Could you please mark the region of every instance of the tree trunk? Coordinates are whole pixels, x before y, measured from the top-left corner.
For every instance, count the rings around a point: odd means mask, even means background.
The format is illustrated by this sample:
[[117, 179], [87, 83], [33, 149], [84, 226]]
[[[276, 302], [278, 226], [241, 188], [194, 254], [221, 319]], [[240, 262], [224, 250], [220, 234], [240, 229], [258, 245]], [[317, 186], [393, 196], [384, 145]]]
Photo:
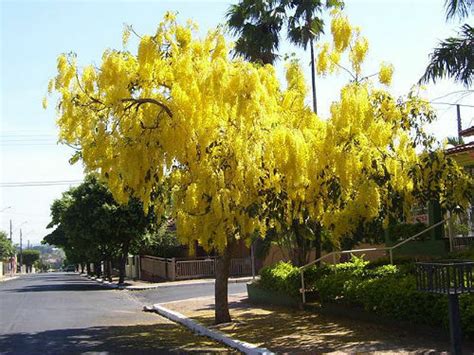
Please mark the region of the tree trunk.
[[95, 263], [94, 264], [94, 271], [96, 276], [99, 277], [100, 277], [102, 273], [101, 270], [101, 263], [100, 261]]
[[122, 246], [122, 251], [120, 259], [119, 270], [119, 284], [123, 284], [125, 280], [126, 272], [126, 264], [128, 256], [130, 244], [130, 242], [125, 242]]
[[316, 115], [317, 113], [317, 108], [316, 91], [315, 74], [315, 70], [314, 51], [314, 47], [313, 40], [310, 40], [311, 60], [311, 70], [312, 86], [313, 106], [313, 110]]
[[104, 262], [104, 278], [108, 280], [110, 282], [112, 282], [111, 267], [111, 263], [109, 258], [106, 258]]
[[[314, 241], [315, 247], [315, 259], [317, 259], [321, 257], [322, 253], [322, 238], [321, 240], [322, 234], [322, 228], [320, 224], [318, 223], [317, 222], [315, 229], [315, 243]], [[320, 266], [321, 262], [317, 262], [317, 266]]]
[[227, 323], [231, 322], [228, 303], [228, 281], [230, 270], [230, 265], [232, 253], [234, 242], [229, 242], [224, 251], [217, 259], [216, 267], [215, 292], [215, 324]]
[[84, 272], [84, 268], [85, 269], [84, 263], [82, 263], [80, 264], [81, 274], [85, 273]]
[[91, 266], [90, 267], [90, 262], [87, 262], [86, 265], [86, 270], [88, 275], [92, 275]]

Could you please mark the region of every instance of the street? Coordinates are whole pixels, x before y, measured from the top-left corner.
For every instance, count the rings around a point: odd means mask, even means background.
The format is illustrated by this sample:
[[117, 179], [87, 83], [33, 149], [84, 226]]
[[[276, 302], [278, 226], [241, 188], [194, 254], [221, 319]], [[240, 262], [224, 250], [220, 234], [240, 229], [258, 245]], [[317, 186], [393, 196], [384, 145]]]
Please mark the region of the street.
[[194, 285], [135, 292], [108, 289], [77, 274], [57, 273], [48, 273], [25, 276], [0, 284], [0, 354], [26, 354], [49, 353], [54, 354], [94, 352], [109, 353], [157, 353], [199, 351], [221, 351], [226, 349], [208, 339], [196, 336], [186, 330], [155, 314], [142, 312], [142, 305], [213, 294], [213, 285], [198, 286]]

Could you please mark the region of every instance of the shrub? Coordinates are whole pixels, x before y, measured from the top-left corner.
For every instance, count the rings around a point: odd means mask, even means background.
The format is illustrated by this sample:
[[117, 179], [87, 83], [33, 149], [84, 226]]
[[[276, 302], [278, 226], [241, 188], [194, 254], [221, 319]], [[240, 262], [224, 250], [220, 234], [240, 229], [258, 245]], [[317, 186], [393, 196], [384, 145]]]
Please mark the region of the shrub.
[[[448, 315], [447, 296], [421, 292], [417, 291], [415, 277], [413, 273], [413, 262], [407, 263], [404, 259], [402, 265], [386, 265], [375, 266], [365, 261], [361, 258], [353, 257], [351, 262], [319, 267], [314, 266], [305, 270], [305, 277], [306, 287], [315, 289], [319, 294], [321, 304], [334, 303], [362, 309], [378, 315], [385, 319], [398, 320], [418, 324], [448, 328]], [[299, 295], [300, 281], [299, 269], [290, 263], [281, 262], [273, 266], [262, 269], [260, 286], [266, 289], [277, 291], [293, 296]], [[464, 334], [468, 337], [474, 338], [474, 295], [461, 295], [460, 302], [461, 319]]]
[[300, 282], [299, 269], [291, 264], [290, 262], [279, 262], [277, 264], [263, 268], [260, 272], [260, 280], [259, 284], [262, 288], [284, 293], [292, 296], [296, 296], [299, 294]]
[[[301, 284], [300, 272], [298, 267], [294, 266], [289, 262], [278, 262], [277, 264], [263, 268], [260, 272], [260, 277], [259, 286], [265, 289], [280, 292], [292, 296], [299, 296], [300, 292]], [[305, 280], [307, 288], [311, 288], [316, 282], [319, 279], [330, 272], [330, 269], [326, 266], [317, 267], [317, 266], [308, 267], [304, 272]]]

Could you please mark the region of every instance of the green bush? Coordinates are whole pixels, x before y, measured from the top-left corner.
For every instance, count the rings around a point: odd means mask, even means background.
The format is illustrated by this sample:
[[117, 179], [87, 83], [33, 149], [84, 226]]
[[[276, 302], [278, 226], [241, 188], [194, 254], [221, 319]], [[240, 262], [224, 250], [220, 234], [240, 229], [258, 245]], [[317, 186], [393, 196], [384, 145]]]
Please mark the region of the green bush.
[[295, 296], [299, 294], [300, 282], [300, 276], [299, 269], [291, 264], [290, 262], [279, 262], [277, 264], [263, 268], [260, 272], [260, 280], [259, 284], [262, 288], [287, 294], [291, 296]]
[[[339, 304], [365, 310], [386, 319], [397, 320], [431, 326], [448, 328], [448, 315], [447, 296], [421, 292], [417, 291], [414, 273], [414, 263], [402, 263], [402, 265], [386, 265], [375, 266], [361, 258], [353, 257], [351, 262], [319, 267], [314, 266], [305, 271], [306, 288], [311, 288], [317, 291], [322, 304], [328, 303]], [[260, 286], [266, 289], [277, 291], [293, 296], [299, 296], [300, 280], [299, 269], [290, 263], [281, 262], [273, 266], [262, 269], [261, 274]], [[467, 337], [474, 338], [474, 295], [461, 295], [460, 300], [461, 316], [463, 331]]]
[[[276, 291], [295, 297], [300, 295], [301, 279], [299, 268], [293, 265], [289, 262], [278, 262], [277, 264], [263, 268], [260, 272], [260, 277], [259, 286], [265, 289]], [[304, 273], [306, 288], [311, 288], [316, 282], [319, 279], [330, 272], [329, 268], [325, 266], [318, 267], [316, 266], [312, 266], [305, 270]]]

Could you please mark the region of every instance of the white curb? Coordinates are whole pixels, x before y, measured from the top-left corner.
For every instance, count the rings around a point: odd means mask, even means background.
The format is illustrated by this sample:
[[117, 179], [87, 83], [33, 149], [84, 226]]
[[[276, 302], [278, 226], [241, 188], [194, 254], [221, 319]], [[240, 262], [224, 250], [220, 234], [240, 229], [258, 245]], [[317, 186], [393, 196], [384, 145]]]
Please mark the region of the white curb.
[[246, 354], [253, 355], [261, 354], [267, 355], [274, 354], [266, 348], [260, 348], [253, 344], [233, 339], [218, 330], [211, 330], [179, 313], [168, 309], [159, 304], [153, 305], [153, 310], [159, 314], [175, 322], [180, 323], [198, 334], [206, 336], [225, 344]]
[[18, 276], [13, 276], [15, 277], [10, 277], [0, 278], [0, 282], [5, 282], [17, 279], [20, 277]]

